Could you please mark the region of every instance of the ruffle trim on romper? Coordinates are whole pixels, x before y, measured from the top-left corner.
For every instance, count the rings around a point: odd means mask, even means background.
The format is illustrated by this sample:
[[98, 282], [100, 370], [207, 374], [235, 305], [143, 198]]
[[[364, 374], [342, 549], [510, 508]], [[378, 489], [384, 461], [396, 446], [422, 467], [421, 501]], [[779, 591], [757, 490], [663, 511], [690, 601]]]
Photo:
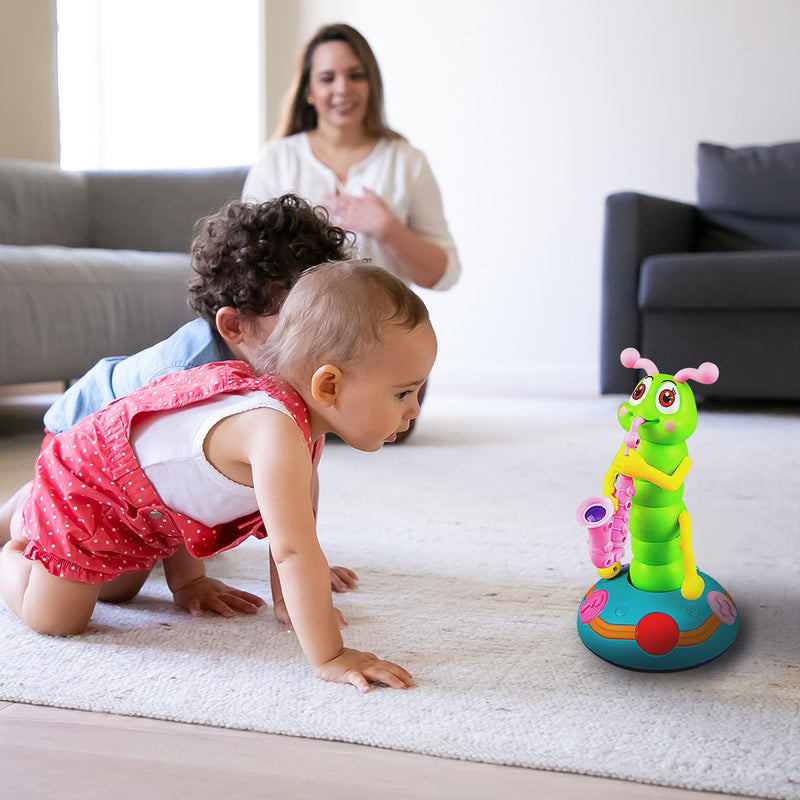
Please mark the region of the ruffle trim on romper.
[[[22, 555], [32, 561], [40, 561], [50, 574], [64, 579], [93, 584], [104, 583], [112, 580], [122, 574], [117, 570], [107, 573], [84, 568], [68, 560], [47, 552], [36, 541], [29, 541]], [[157, 560], [153, 559], [153, 566]]]

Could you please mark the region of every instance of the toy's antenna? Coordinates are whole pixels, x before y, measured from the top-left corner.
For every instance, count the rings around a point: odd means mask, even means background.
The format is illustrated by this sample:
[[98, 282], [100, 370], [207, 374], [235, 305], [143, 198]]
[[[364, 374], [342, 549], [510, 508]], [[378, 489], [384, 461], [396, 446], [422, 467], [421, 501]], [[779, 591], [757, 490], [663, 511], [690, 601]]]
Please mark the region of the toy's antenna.
[[639, 351], [632, 347], [629, 347], [622, 351], [620, 358], [621, 363], [627, 368], [642, 369], [649, 375], [654, 375], [659, 374], [659, 370], [652, 360], [641, 357]]
[[714, 363], [708, 362], [704, 362], [697, 368], [684, 368], [674, 375], [676, 382], [684, 383], [688, 380], [692, 380], [704, 384], [713, 384], [719, 378], [719, 369]]

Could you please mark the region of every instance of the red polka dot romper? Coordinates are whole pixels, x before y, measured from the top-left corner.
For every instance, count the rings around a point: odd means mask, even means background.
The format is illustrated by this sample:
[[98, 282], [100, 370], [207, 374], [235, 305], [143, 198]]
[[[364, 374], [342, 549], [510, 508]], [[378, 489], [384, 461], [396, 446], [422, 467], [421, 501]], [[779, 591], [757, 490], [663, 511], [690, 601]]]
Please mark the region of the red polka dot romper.
[[211, 528], [164, 506], [137, 461], [129, 441], [132, 420], [136, 415], [169, 411], [225, 393], [263, 391], [286, 406], [308, 442], [310, 457], [313, 451], [307, 407], [298, 393], [288, 384], [272, 376], [257, 377], [244, 362], [220, 362], [165, 376], [102, 409], [45, 443], [36, 463], [34, 484], [23, 511], [23, 524], [29, 541], [24, 554], [28, 559], [41, 561], [52, 575], [94, 584], [108, 581], [122, 573], [151, 570], [156, 560], [170, 557], [183, 543], [194, 557], [205, 558], [235, 546], [249, 536], [266, 537], [262, 520], [258, 513]]

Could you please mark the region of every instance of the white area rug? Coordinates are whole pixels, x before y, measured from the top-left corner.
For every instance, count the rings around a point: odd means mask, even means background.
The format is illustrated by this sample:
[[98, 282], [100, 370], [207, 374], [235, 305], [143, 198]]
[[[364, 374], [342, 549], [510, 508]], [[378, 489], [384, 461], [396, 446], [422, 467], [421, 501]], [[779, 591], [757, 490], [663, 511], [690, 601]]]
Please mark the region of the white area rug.
[[[695, 465], [687, 478], [685, 498], [692, 514], [697, 565], [728, 588], [741, 613], [741, 632], [732, 649], [713, 663], [687, 672], [647, 674], [625, 671], [603, 662], [583, 647], [576, 633], [576, 612], [583, 593], [595, 580], [582, 530], [572, 519], [581, 499], [600, 490], [602, 478], [622, 438], [616, 419], [617, 398], [557, 400], [454, 399], [432, 396], [410, 444], [364, 455], [339, 444], [328, 445], [322, 464], [321, 537], [330, 562], [353, 567], [360, 575], [360, 589], [336, 599], [351, 626], [344, 632], [347, 645], [372, 650], [409, 668], [419, 684], [407, 693], [378, 688], [364, 697], [349, 687], [318, 682], [305, 664], [293, 635], [282, 630], [268, 609], [253, 619], [191, 618], [175, 609], [161, 577], [153, 576], [135, 604], [99, 607], [88, 633], [67, 640], [34, 636], [0, 603], [0, 697], [7, 700], [353, 742], [446, 757], [614, 777], [640, 782], [778, 798], [800, 798], [800, 529], [796, 504], [800, 469], [800, 411], [701, 412], [699, 428], [688, 444]], [[268, 598], [266, 544], [254, 541], [209, 563], [210, 573]], [[36, 436], [9, 441], [0, 463], [7, 472], [10, 458], [31, 460]]]

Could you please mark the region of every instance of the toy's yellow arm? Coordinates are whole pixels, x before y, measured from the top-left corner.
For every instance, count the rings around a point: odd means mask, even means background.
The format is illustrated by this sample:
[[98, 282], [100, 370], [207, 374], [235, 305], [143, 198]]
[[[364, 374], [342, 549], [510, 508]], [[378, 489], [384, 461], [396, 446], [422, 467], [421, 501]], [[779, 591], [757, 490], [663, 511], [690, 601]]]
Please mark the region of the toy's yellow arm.
[[692, 464], [690, 457], [686, 455], [672, 474], [667, 474], [647, 463], [638, 452], [629, 451], [626, 455], [618, 454], [613, 463], [610, 471], [615, 471], [619, 474], [623, 474], [635, 479], [642, 479], [654, 484], [667, 491], [675, 491], [683, 484]]
[[685, 510], [680, 513], [678, 518], [680, 534], [680, 546], [682, 553], [684, 569], [684, 579], [681, 586], [681, 595], [688, 600], [698, 599], [702, 594], [704, 589], [704, 582], [698, 573], [693, 553], [691, 534], [691, 521], [689, 513]]

